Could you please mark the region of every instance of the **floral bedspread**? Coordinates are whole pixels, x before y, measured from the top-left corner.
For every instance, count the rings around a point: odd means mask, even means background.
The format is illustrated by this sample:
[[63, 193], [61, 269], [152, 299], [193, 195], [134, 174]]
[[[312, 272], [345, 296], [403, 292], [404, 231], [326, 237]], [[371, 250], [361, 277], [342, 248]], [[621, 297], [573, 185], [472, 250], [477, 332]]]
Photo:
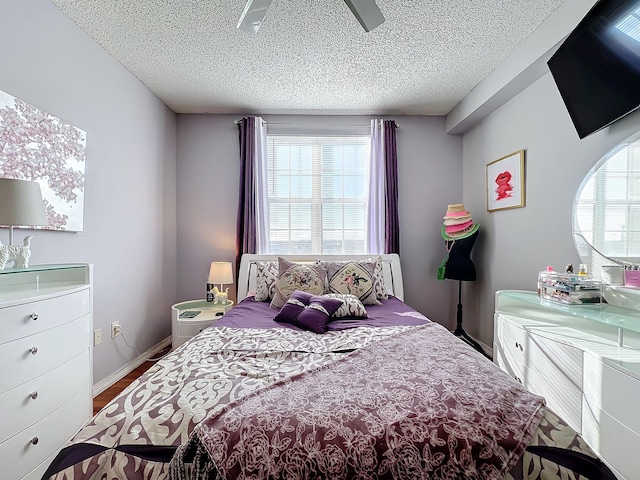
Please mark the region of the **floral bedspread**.
[[[235, 479], [276, 479], [299, 480], [316, 478], [341, 480], [352, 479], [500, 479], [515, 465], [532, 438], [545, 412], [544, 399], [529, 392], [485, 358], [471, 353], [467, 347], [439, 324], [431, 323], [379, 341], [333, 363], [282, 381], [237, 401], [209, 416], [194, 429], [191, 439], [174, 459], [176, 480], [184, 479], [180, 458], [199, 448], [206, 451], [210, 472], [206, 478]], [[196, 471], [203, 472], [203, 466], [195, 465]]]
[[[169, 463], [115, 450], [119, 446], [198, 446], [198, 437], [211, 419], [227, 418], [229, 405], [236, 405], [243, 399], [254, 401], [260, 391], [290, 385], [292, 398], [298, 399], [294, 386], [299, 383], [286, 381], [312, 370], [323, 370], [328, 374], [349, 367], [341, 359], [352, 357], [354, 352], [387, 339], [398, 340], [414, 331], [425, 343], [424, 347], [415, 344], [409, 350], [423, 351], [436, 349], [440, 357], [446, 357], [445, 365], [455, 357], [457, 363], [464, 363], [466, 358], [480, 355], [434, 323], [435, 327], [418, 332], [418, 327], [355, 328], [321, 335], [284, 329], [262, 329], [217, 327], [204, 330], [195, 341], [188, 342], [165, 357], [100, 411], [69, 443], [69, 448], [89, 446], [106, 448], [51, 475], [50, 479], [146, 479], [161, 480], [169, 478]], [[433, 378], [419, 388], [425, 396], [435, 395], [437, 388], [432, 382], [440, 382], [453, 402], [460, 402], [461, 406], [472, 403], [472, 384], [465, 385], [461, 378], [452, 377], [437, 363], [429, 367], [428, 362], [440, 362], [431, 356], [415, 355], [400, 345], [408, 355], [414, 355], [419, 364], [402, 375], [427, 376], [425, 369], [432, 369]], [[379, 411], [366, 419], [372, 426], [396, 419], [416, 400], [411, 390], [361, 397], [359, 405]], [[548, 410], [530, 443], [541, 445], [555, 445], [582, 452], [590, 452], [578, 435]], [[515, 468], [505, 477], [509, 480], [552, 478], [578, 479], [578, 477], [553, 463], [525, 453]], [[174, 469], [174, 475], [198, 478], [198, 468], [212, 473], [213, 463], [206, 450], [200, 450], [197, 462], [183, 464], [181, 471]], [[398, 355], [385, 353], [376, 356], [380, 372], [402, 379], [388, 361]], [[449, 449], [458, 457], [470, 454], [472, 459], [479, 454], [460, 444], [447, 444], [443, 454], [450, 456]], [[434, 438], [427, 444], [434, 465], [440, 461], [441, 442]], [[327, 385], [322, 396], [323, 402], [340, 396], [342, 391]], [[370, 381], [373, 392], [379, 383], [377, 375], [358, 375], [352, 377]], [[505, 451], [491, 457], [507, 463], [517, 455]], [[442, 339], [442, 344], [426, 344], [432, 331]], [[482, 368], [494, 373], [498, 369], [482, 357]], [[414, 428], [410, 422], [396, 425], [408, 434]], [[422, 412], [438, 418], [440, 409]], [[174, 467], [185, 459], [182, 455], [175, 457]], [[348, 418], [354, 413], [347, 407], [343, 414]], [[470, 415], [469, 411], [460, 408], [459, 415]], [[195, 427], [206, 418], [201, 431]], [[344, 468], [342, 463], [325, 468]], [[492, 425], [504, 425], [496, 420], [490, 420]], [[285, 436], [289, 438], [297, 433], [288, 431]], [[368, 456], [357, 457], [366, 464]], [[415, 435], [423, 435], [416, 426]], [[498, 430], [499, 436], [510, 432]], [[477, 378], [478, 387], [485, 388]], [[427, 454], [423, 447], [421, 458]], [[308, 448], [315, 449], [312, 442]]]

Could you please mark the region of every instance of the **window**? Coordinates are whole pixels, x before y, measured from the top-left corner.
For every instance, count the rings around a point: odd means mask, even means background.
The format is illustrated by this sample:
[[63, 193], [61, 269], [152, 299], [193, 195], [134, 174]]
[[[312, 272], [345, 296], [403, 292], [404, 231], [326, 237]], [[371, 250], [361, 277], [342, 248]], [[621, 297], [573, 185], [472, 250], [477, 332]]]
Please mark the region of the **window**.
[[369, 134], [356, 134], [349, 136], [327, 135], [292, 135], [267, 133], [267, 168], [266, 172], [268, 221], [268, 242], [269, 254], [357, 254], [366, 252], [366, 222], [369, 181]]
[[579, 194], [578, 203], [575, 208], [578, 224], [582, 234], [588, 242], [608, 257], [636, 257], [640, 255], [640, 141], [636, 141], [612, 155], [598, 168], [584, 185]]

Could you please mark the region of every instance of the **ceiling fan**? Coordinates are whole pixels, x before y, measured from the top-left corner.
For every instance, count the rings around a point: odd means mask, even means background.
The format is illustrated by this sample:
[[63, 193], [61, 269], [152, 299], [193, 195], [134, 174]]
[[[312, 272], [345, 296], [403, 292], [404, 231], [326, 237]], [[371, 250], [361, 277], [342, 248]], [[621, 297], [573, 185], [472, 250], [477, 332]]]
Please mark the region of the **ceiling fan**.
[[[384, 22], [385, 19], [374, 0], [343, 0], [366, 32], [369, 32]], [[256, 33], [260, 27], [273, 0], [248, 0], [244, 10], [240, 18], [237, 28], [241, 30]]]

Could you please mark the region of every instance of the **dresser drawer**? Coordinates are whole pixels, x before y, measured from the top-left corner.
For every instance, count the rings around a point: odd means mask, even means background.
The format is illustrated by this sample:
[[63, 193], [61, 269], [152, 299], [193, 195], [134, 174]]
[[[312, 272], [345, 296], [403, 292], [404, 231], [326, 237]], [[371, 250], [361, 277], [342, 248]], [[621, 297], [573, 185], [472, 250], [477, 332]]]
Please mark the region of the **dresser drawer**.
[[550, 409], [564, 419], [576, 432], [580, 433], [582, 421], [582, 394], [581, 390], [573, 388], [557, 381], [535, 369], [528, 368], [524, 365], [509, 359], [498, 345], [494, 345], [494, 361], [499, 367], [531, 392], [545, 398], [546, 404]]
[[499, 344], [494, 343], [493, 353], [493, 357], [494, 363], [498, 365], [501, 369], [507, 373], [513, 378], [520, 383], [523, 384], [522, 379], [524, 375], [524, 366], [520, 363], [517, 362], [512, 359], [507, 358], [504, 352]]
[[[38, 422], [0, 444], [0, 458], [4, 459], [2, 467], [2, 478], [11, 479], [20, 479], [31, 471], [63, 446], [91, 416], [91, 404], [87, 400], [91, 396], [90, 387], [86, 386], [68, 401], [49, 415]], [[37, 438], [37, 444], [31, 441]]]
[[617, 474], [627, 480], [638, 480], [638, 452], [640, 452], [640, 436], [600, 409], [591, 407], [585, 400], [584, 408], [583, 429], [582, 436], [592, 449], [608, 464], [614, 468]]
[[[0, 411], [12, 413], [0, 415], [0, 443], [43, 418], [58, 408], [84, 387], [91, 385], [90, 375], [86, 367], [89, 363], [89, 351], [87, 347], [83, 352], [72, 359], [49, 372], [32, 380], [0, 394]], [[64, 388], [59, 387], [64, 384]], [[91, 401], [88, 396], [87, 401]]]
[[90, 314], [82, 317], [53, 329], [46, 331], [8, 343], [0, 344], [0, 356], [3, 362], [3, 373], [0, 377], [0, 393], [29, 381], [68, 361], [86, 349], [90, 341]]
[[583, 350], [545, 337], [535, 333], [535, 326], [528, 330], [511, 323], [506, 316], [500, 315], [497, 322], [496, 338], [503, 351], [506, 358], [511, 362], [521, 364], [542, 374], [560, 384], [575, 389], [582, 390], [583, 372]]
[[88, 314], [90, 310], [90, 292], [88, 288], [81, 291], [4, 308], [0, 308], [0, 344], [8, 342], [53, 328], [72, 320]]
[[599, 408], [640, 436], [640, 414], [638, 408], [638, 402], [640, 398], [640, 380], [612, 366], [602, 362], [600, 358], [590, 355], [585, 355], [585, 379], [584, 394], [586, 402], [590, 405], [592, 411]]

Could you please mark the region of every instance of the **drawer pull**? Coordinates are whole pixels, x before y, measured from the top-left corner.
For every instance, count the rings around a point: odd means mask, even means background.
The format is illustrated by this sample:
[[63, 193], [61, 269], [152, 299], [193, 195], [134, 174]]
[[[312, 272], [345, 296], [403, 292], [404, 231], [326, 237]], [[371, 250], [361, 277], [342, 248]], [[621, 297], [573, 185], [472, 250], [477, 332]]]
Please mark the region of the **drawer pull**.
[[36, 320], [37, 320], [39, 316], [38, 317], [38, 313], [34, 312], [35, 313], [32, 313], [30, 317], [31, 317], [31, 319], [35, 321]]
[[37, 391], [33, 391], [30, 395], [31, 398], [35, 400], [38, 396], [38, 392]]
[[39, 441], [39, 439], [36, 435], [36, 437], [31, 438], [30, 443], [34, 445], [37, 445]]
[[30, 350], [29, 350], [32, 355], [36, 355], [38, 351], [38, 348], [34, 346], [35, 347], [31, 347]]

